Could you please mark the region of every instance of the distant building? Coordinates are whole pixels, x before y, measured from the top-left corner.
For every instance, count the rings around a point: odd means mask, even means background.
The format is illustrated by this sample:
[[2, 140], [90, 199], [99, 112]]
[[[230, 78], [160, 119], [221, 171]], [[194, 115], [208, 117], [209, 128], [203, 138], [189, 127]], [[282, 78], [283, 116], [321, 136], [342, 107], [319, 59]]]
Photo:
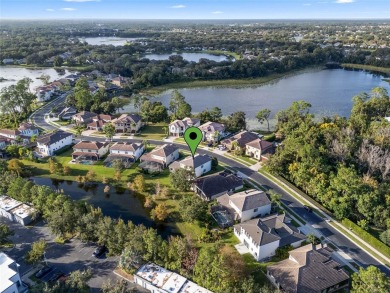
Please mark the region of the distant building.
[[0, 293], [13, 293], [22, 292], [26, 290], [26, 289], [23, 285], [20, 275], [19, 270], [19, 265], [14, 260], [4, 253], [0, 251]]
[[349, 292], [349, 275], [342, 269], [342, 265], [332, 258], [332, 250], [326, 246], [309, 244], [293, 250], [289, 252], [289, 258], [274, 264], [267, 267], [267, 277], [281, 292], [292, 293], [296, 293]]
[[151, 292], [156, 293], [212, 293], [212, 291], [206, 289], [178, 274], [170, 271], [153, 263], [149, 263], [142, 266], [134, 275], [134, 282], [140, 286]]
[[73, 143], [73, 134], [65, 132], [61, 130], [55, 132], [43, 135], [37, 138], [37, 151], [38, 155], [43, 156], [52, 156], [56, 150], [58, 150]]
[[210, 175], [196, 179], [193, 184], [192, 188], [196, 194], [200, 196], [203, 199], [208, 201], [216, 198], [226, 193], [232, 193], [244, 187], [244, 184], [242, 179], [233, 174], [229, 174], [225, 172], [221, 172], [219, 173]]
[[170, 171], [173, 172], [176, 170], [181, 168], [190, 170], [193, 169], [195, 174], [195, 177], [199, 177], [206, 173], [211, 171], [212, 163], [212, 161], [210, 157], [206, 155], [196, 155], [195, 157], [189, 156], [180, 161], [176, 161], [172, 163], [169, 167]]
[[0, 215], [7, 218], [11, 221], [17, 222], [23, 225], [27, 225], [31, 222], [33, 217], [36, 213], [36, 211], [33, 207], [11, 198], [7, 196], [0, 196]]

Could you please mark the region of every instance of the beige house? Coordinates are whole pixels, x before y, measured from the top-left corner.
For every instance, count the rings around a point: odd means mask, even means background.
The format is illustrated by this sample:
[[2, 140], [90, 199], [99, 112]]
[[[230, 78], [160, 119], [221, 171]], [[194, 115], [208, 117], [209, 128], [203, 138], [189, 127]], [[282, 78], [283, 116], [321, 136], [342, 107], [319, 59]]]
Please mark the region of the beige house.
[[87, 141], [80, 141], [80, 142], [76, 144], [73, 148], [72, 158], [75, 160], [78, 159], [97, 161], [108, 152], [109, 147], [109, 143], [105, 142]]
[[274, 147], [273, 143], [264, 140], [258, 139], [255, 140], [250, 142], [246, 144], [246, 155], [255, 158], [255, 159], [260, 160], [265, 157], [263, 156], [266, 154], [272, 154], [274, 151]]
[[213, 142], [217, 142], [218, 141], [222, 138], [226, 136], [225, 130], [226, 131], [224, 124], [213, 122], [207, 122], [207, 123], [200, 125], [199, 128], [202, 132], [203, 136], [203, 141]]
[[111, 121], [115, 127], [116, 132], [119, 133], [135, 133], [139, 131], [143, 124], [142, 123], [141, 117], [137, 114], [122, 114], [121, 116]]
[[187, 117], [182, 120], [176, 120], [170, 123], [169, 126], [169, 135], [172, 136], [177, 136], [175, 137], [183, 136], [186, 129], [192, 126], [198, 127], [199, 125], [200, 127], [200, 120], [195, 118], [189, 118]]
[[141, 163], [139, 167], [145, 170], [152, 171], [160, 171], [179, 158], [179, 149], [175, 145], [171, 144], [164, 144], [164, 145], [157, 147], [150, 152], [143, 155], [140, 158]]

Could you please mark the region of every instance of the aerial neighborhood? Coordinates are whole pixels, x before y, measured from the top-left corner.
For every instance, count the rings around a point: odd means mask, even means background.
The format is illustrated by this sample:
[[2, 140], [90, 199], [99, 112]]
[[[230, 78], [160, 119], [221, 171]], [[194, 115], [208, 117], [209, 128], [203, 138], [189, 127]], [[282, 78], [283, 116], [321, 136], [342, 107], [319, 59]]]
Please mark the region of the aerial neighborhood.
[[[390, 156], [389, 39], [389, 22], [385, 19], [378, 21], [255, 21], [251, 20], [159, 21], [70, 20], [57, 21], [6, 21], [0, 27], [0, 293], [48, 292], [161, 293], [301, 293], [390, 292], [390, 199]], [[46, 13], [82, 14], [82, 8], [94, 5], [108, 5], [106, 1], [67, 1], [69, 8], [46, 8]], [[316, 4], [298, 4], [310, 10], [316, 6], [350, 8], [355, 1], [327, 1]], [[171, 6], [171, 12], [186, 13], [197, 3]], [[223, 17], [226, 6], [209, 14]]]

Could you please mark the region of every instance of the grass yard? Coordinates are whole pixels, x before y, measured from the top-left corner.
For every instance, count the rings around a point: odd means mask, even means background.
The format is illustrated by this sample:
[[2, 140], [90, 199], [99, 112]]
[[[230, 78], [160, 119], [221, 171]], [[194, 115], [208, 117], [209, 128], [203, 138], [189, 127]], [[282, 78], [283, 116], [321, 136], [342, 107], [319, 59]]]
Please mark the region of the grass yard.
[[275, 263], [276, 262], [257, 262], [254, 258], [250, 253], [249, 253], [242, 255], [247, 268], [249, 272], [254, 278], [257, 283], [262, 284], [269, 284], [269, 281], [266, 276], [266, 267]]
[[164, 123], [156, 123], [154, 124], [150, 124], [145, 126], [140, 130], [140, 134], [136, 134], [135, 136], [136, 138], [147, 139], [156, 140], [160, 140], [166, 137], [167, 136], [166, 134], [167, 130], [163, 129], [163, 127], [167, 127], [168, 129], [168, 124]]

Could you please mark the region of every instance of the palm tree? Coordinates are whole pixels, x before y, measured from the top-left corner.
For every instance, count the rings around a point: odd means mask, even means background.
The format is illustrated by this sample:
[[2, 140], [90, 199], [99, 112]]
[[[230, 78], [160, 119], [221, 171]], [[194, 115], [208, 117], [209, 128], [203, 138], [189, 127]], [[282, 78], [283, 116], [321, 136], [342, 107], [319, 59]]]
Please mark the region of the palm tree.
[[215, 140], [218, 144], [220, 139], [220, 135], [219, 131], [215, 131], [214, 134], [214, 142]]
[[168, 136], [168, 130], [167, 132], [168, 128], [169, 127], [164, 126], [163, 128], [162, 126], [162, 129], [164, 133], [164, 134]]

